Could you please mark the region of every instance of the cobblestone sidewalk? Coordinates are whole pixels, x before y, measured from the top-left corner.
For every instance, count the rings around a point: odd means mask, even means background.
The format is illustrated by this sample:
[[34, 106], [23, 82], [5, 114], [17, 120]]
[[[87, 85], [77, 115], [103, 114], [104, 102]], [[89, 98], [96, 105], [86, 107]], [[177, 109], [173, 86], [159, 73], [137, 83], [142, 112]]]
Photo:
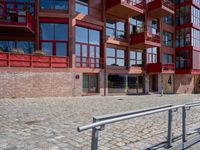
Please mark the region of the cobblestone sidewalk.
[[[134, 110], [167, 104], [181, 104], [196, 101], [200, 101], [200, 95], [165, 95], [163, 98], [158, 95], [151, 95], [147, 96], [133, 96], [111, 97], [91, 97], [69, 98], [37, 98], [33, 99], [29, 98], [25, 99], [4, 99], [0, 100], [0, 149], [5, 150], [89, 150], [90, 144], [91, 131], [87, 131], [82, 133], [77, 133], [77, 126], [84, 125], [92, 122], [92, 117], [94, 116], [127, 111]], [[166, 140], [167, 121], [166, 123], [167, 113], [161, 113], [153, 116], [148, 116], [138, 119], [134, 119], [106, 126], [105, 130], [100, 133], [100, 150], [133, 150], [149, 148]], [[200, 109], [193, 109], [193, 113], [188, 114], [188, 124], [190, 129], [190, 133], [194, 132], [194, 129], [200, 128]], [[180, 112], [175, 112], [174, 122], [176, 129], [176, 133], [172, 136], [179, 137], [181, 128], [179, 123], [181, 119], [179, 115]], [[192, 150], [199, 150], [200, 144], [198, 144], [190, 148]], [[160, 145], [157, 146], [161, 149], [165, 149]]]

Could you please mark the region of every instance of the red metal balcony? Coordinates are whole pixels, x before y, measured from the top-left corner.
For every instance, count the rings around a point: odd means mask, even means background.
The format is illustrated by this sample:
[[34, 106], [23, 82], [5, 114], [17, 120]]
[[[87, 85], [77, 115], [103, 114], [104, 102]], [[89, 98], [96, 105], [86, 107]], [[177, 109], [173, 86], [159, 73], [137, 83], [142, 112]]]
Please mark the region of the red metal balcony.
[[104, 66], [103, 67], [104, 63], [104, 59], [102, 58], [86, 57], [82, 57], [76, 56], [76, 67], [79, 68], [103, 68]]
[[144, 13], [144, 4], [143, 0], [107, 0], [106, 3], [106, 7], [107, 13], [112, 14], [110, 15], [119, 16], [117, 17], [128, 19], [128, 18], [136, 16]]
[[36, 67], [43, 68], [41, 67], [48, 68], [68, 68], [69, 62], [69, 61], [68, 57], [64, 57], [50, 56], [39, 56], [27, 54], [22, 54], [8, 53], [0, 52], [0, 67]]
[[2, 7], [2, 11], [0, 15], [0, 32], [3, 33], [8, 33], [33, 34], [34, 32], [34, 16], [26, 9], [28, 4], [27, 3], [17, 2], [8, 2], [2, 1], [4, 2], [0, 2], [0, 10]]
[[165, 73], [175, 73], [175, 64], [162, 64], [162, 72]]
[[131, 36], [131, 43], [132, 47], [139, 49], [144, 49], [154, 47], [160, 47], [161, 45], [160, 34], [158, 33], [153, 33], [152, 30], [148, 30], [148, 31], [137, 33], [133, 33]]
[[174, 14], [175, 7], [174, 3], [170, 0], [149, 0], [148, 3], [148, 14], [153, 17], [157, 18], [161, 18], [165, 16], [167, 16], [173, 14]]
[[167, 64], [157, 63], [153, 63], [151, 64], [147, 64], [147, 72], [150, 73], [175, 73], [175, 64]]

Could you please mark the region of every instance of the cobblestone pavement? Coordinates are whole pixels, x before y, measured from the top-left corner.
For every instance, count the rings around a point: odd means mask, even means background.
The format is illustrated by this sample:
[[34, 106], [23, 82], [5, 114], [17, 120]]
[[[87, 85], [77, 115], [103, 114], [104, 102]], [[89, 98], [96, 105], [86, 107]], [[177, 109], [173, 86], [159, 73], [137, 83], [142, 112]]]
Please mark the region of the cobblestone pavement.
[[[91, 130], [80, 133], [77, 132], [77, 126], [85, 125], [92, 122], [92, 117], [94, 116], [127, 111], [167, 104], [181, 104], [196, 101], [200, 101], [200, 95], [166, 95], [162, 97], [158, 95], [150, 95], [146, 96], [135, 96], [101, 97], [60, 98], [39, 98], [31, 99], [33, 98], [19, 99], [0, 99], [0, 149], [7, 150], [77, 150], [88, 150], [90, 147]], [[106, 126], [105, 130], [100, 133], [99, 150], [137, 150], [149, 148], [160, 149], [165, 149], [161, 143], [166, 140], [167, 128], [167, 113], [159, 113], [161, 114], [152, 115], [113, 124]], [[188, 113], [188, 121], [187, 123], [189, 128], [188, 133], [193, 133], [195, 129], [200, 128], [200, 109], [195, 108]], [[180, 136], [181, 124], [180, 111], [174, 113], [174, 119], [175, 132], [173, 135], [174, 138]], [[195, 150], [199, 150], [200, 144], [197, 144], [188, 149]], [[157, 147], [151, 147], [157, 145]]]

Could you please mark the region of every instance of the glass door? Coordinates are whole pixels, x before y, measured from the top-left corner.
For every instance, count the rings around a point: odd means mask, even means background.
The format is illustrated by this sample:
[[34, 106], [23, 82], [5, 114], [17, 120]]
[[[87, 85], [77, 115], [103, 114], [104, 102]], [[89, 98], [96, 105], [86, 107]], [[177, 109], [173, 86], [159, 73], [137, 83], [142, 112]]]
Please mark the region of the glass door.
[[97, 93], [98, 91], [98, 74], [83, 74], [83, 92], [86, 93]]

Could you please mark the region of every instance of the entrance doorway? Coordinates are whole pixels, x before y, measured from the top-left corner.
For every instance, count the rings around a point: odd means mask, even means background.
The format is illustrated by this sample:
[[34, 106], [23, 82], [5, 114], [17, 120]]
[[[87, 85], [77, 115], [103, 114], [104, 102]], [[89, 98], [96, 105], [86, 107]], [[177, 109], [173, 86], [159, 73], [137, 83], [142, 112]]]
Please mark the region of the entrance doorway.
[[97, 93], [98, 91], [98, 74], [83, 74], [83, 92], [86, 93]]
[[173, 94], [174, 92], [173, 88], [174, 90], [174, 84], [173, 75], [163, 75], [163, 86], [164, 90], [163, 88], [165, 94]]
[[150, 92], [158, 92], [158, 75], [156, 74], [152, 75], [150, 75], [149, 78], [149, 88]]

